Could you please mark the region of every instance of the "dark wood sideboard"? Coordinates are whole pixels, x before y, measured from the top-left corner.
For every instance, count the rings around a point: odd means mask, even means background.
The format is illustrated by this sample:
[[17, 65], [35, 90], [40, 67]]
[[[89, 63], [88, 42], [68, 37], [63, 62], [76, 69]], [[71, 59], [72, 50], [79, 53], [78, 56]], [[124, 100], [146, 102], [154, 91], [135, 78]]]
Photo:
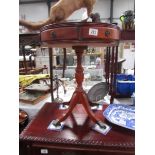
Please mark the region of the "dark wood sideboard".
[[46, 103], [42, 109], [41, 109], [37, 115], [29, 124], [20, 135], [20, 155], [40, 155], [44, 154], [51, 155], [106, 155], [134, 155], [135, 149], [135, 132], [113, 124], [108, 122], [103, 116], [102, 114], [107, 105], [103, 105], [103, 110], [98, 111], [94, 111], [95, 116], [99, 118], [104, 122], [108, 124], [112, 127], [110, 131], [105, 136], [95, 131], [91, 128], [94, 124], [87, 115], [82, 105], [83, 104], [77, 104], [72, 113], [65, 121], [65, 125], [63, 131], [52, 131], [47, 128], [51, 121], [61, 116], [66, 113], [66, 110], [59, 110], [59, 106], [58, 103]]

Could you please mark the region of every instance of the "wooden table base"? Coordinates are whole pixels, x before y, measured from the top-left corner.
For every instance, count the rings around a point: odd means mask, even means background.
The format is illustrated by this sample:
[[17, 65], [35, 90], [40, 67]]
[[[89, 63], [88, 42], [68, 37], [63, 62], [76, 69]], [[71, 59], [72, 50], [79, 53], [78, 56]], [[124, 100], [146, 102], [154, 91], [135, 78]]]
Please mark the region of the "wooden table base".
[[82, 56], [85, 49], [87, 49], [87, 46], [76, 46], [72, 48], [76, 51], [75, 52], [77, 57], [77, 66], [76, 70], [75, 77], [77, 83], [77, 87], [71, 98], [68, 111], [67, 112], [64, 116], [62, 116], [53, 122], [55, 126], [60, 125], [61, 125], [61, 121], [62, 123], [67, 117], [71, 115], [73, 110], [77, 103], [78, 104], [82, 104], [84, 107], [87, 113], [90, 118], [95, 124], [97, 123], [101, 128], [105, 128], [105, 127], [104, 123], [97, 118], [95, 116], [90, 107], [89, 102], [87, 95], [83, 89], [82, 84], [84, 77], [83, 69], [82, 64]]

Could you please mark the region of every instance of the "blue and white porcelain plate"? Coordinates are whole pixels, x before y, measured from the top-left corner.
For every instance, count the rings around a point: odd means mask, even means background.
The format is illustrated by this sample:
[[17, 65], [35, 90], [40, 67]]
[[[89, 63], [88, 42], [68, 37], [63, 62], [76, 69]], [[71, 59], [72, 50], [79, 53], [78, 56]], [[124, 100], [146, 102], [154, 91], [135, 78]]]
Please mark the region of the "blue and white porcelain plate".
[[124, 105], [120, 104], [110, 104], [105, 110], [103, 113], [104, 117], [109, 121], [110, 121], [110, 122], [123, 127], [133, 130], [135, 130], [135, 107], [133, 106]]

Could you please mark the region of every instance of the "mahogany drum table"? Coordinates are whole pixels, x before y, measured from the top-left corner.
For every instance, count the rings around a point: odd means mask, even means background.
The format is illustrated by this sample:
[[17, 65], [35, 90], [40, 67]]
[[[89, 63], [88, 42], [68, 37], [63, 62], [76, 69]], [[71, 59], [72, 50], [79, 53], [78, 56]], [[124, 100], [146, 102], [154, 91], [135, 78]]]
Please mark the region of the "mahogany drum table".
[[21, 155], [41, 155], [45, 154], [50, 155], [134, 155], [135, 144], [134, 143], [134, 131], [117, 126], [106, 121], [102, 114], [104, 109], [108, 106], [103, 104], [103, 109], [94, 113], [99, 118], [104, 122], [112, 127], [110, 131], [105, 136], [91, 129], [91, 127], [94, 123], [90, 120], [82, 105], [80, 104], [77, 105], [70, 116], [66, 119], [64, 128], [61, 132], [48, 130], [47, 127], [53, 118], [55, 119], [63, 114], [65, 114], [67, 110], [59, 110], [59, 104], [52, 102], [54, 103], [46, 103], [36, 116], [24, 130], [20, 135], [20, 149]]
[[[75, 51], [77, 58], [77, 66], [75, 76], [76, 81], [77, 85], [75, 92], [73, 94], [69, 104], [69, 108], [67, 112], [64, 116], [62, 116], [55, 120], [54, 125], [60, 125], [60, 123], [66, 119], [69, 115], [71, 115], [73, 108], [74, 110], [75, 105], [79, 103], [83, 105], [88, 115], [93, 122], [98, 124], [101, 127], [105, 127], [103, 123], [96, 117], [95, 116], [91, 110], [89, 103], [88, 97], [83, 89], [82, 84], [84, 77], [83, 68], [81, 63], [84, 50], [86, 50], [88, 46], [96, 47], [98, 46], [102, 47], [105, 46], [109, 46], [113, 48], [112, 53], [113, 51], [112, 58], [112, 66], [114, 66], [116, 62], [115, 60], [114, 62], [114, 48], [115, 46], [119, 47], [118, 46], [120, 35], [120, 30], [118, 26], [110, 24], [104, 23], [90, 23], [74, 22], [72, 23], [65, 23], [53, 24], [45, 26], [41, 29], [41, 40], [43, 44], [49, 47], [72, 47]], [[114, 84], [114, 67], [110, 67], [113, 68], [111, 72], [111, 79], [110, 92], [112, 95], [113, 91], [112, 86]], [[118, 53], [117, 49], [116, 51], [116, 55]]]

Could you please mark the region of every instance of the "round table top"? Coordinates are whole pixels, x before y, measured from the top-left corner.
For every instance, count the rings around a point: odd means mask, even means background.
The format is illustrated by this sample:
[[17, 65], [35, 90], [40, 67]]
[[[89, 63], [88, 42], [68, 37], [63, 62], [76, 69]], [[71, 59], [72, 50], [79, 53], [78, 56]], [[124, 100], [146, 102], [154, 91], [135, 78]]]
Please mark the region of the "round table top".
[[94, 47], [101, 46], [99, 47], [108, 46], [117, 46], [120, 38], [120, 28], [117, 26], [112, 24], [104, 23], [83, 22], [65, 22], [67, 23], [63, 23], [53, 24], [47, 25], [41, 28], [41, 41], [43, 44], [43, 45], [51, 47], [61, 47], [80, 46], [90, 46]]

